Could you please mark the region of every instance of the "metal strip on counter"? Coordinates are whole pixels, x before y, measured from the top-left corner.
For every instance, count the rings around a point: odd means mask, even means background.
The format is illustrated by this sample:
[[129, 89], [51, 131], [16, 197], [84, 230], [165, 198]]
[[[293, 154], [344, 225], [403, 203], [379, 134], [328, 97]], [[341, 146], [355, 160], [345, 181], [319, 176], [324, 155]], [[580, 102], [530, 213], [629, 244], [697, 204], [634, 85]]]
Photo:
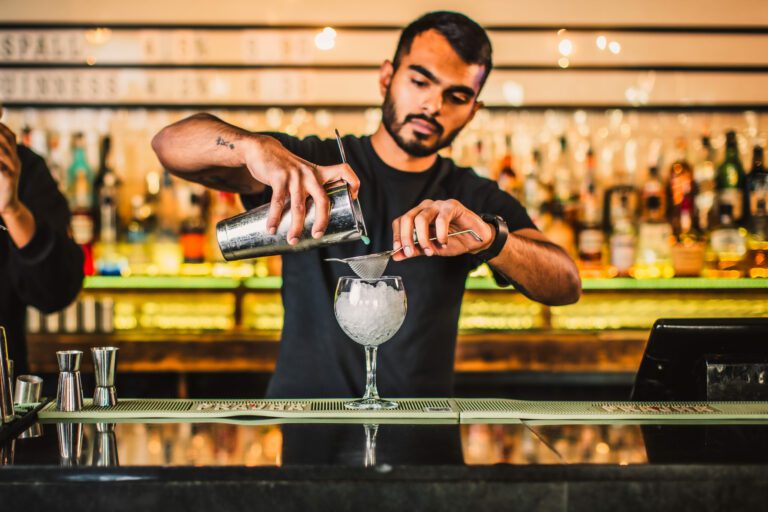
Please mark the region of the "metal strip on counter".
[[389, 420], [445, 420], [459, 422], [476, 422], [486, 420], [524, 421], [529, 420], [573, 421], [625, 421], [629, 420], [676, 421], [707, 420], [711, 421], [756, 420], [768, 421], [768, 402], [592, 402], [526, 401], [503, 399], [447, 399], [399, 399], [400, 408], [391, 410], [357, 411], [345, 409], [343, 404], [347, 399], [278, 400], [209, 399], [123, 399], [116, 406], [104, 408], [92, 406], [92, 400], [86, 400], [82, 410], [75, 412], [56, 411], [55, 403], [49, 404], [38, 413], [40, 420], [75, 420], [107, 422], [142, 419], [176, 419], [182, 421], [222, 419], [248, 419], [271, 418], [290, 420], [321, 420], [356, 421], [362, 419]]

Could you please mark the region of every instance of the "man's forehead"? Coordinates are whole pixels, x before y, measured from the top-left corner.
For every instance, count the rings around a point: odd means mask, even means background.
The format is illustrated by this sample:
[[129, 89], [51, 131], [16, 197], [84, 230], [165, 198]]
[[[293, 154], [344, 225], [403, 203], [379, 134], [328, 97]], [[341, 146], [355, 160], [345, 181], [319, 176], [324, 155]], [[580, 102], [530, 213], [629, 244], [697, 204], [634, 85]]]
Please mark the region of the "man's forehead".
[[484, 66], [480, 64], [469, 64], [463, 61], [444, 36], [435, 30], [430, 30], [419, 34], [413, 40], [409, 53], [401, 56], [399, 67], [406, 68], [410, 65], [420, 66], [428, 70], [446, 86], [461, 85], [467, 86], [478, 92], [484, 73]]

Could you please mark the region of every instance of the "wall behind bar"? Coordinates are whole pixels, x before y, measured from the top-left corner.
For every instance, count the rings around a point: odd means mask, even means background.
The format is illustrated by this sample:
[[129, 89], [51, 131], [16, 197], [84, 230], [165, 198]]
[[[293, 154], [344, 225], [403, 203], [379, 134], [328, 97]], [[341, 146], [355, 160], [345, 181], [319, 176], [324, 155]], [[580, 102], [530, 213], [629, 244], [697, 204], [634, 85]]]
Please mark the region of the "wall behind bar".
[[337, 0], [219, 0], [215, 2], [178, 0], [133, 0], [129, 2], [114, 0], [0, 0], [0, 22], [22, 22], [169, 23], [252, 24], [332, 24], [400, 25], [426, 11], [440, 9], [461, 10], [484, 24], [501, 25], [528, 25], [532, 24], [555, 25], [592, 24], [619, 25], [698, 25], [765, 27], [768, 23], [768, 3], [763, 0], [638, 0], [630, 1], [612, 0], [540, 0], [536, 2], [512, 2], [504, 0], [476, 0], [472, 3], [460, 0], [391, 0], [384, 2]]

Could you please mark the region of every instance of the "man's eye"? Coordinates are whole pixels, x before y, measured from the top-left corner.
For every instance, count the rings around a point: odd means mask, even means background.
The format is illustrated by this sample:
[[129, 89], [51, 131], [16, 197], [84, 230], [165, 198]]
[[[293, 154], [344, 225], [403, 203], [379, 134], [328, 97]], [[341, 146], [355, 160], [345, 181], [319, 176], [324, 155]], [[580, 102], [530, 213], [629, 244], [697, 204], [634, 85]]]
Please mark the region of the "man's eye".
[[458, 104], [464, 104], [468, 102], [469, 101], [467, 97], [456, 95], [450, 95], [449, 98], [451, 102]]
[[428, 85], [427, 82], [415, 79], [412, 79], [412, 83], [416, 85], [418, 87], [425, 87]]

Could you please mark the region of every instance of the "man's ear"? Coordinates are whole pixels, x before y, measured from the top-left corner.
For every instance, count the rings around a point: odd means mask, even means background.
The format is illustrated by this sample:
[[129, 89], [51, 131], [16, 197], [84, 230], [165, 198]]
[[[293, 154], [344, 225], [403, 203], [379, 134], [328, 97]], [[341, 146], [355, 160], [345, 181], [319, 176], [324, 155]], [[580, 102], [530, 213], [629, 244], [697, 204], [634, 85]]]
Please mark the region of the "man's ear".
[[394, 67], [391, 61], [386, 60], [380, 65], [379, 76], [379, 81], [380, 93], [383, 98], [390, 85], [394, 71]]
[[467, 122], [468, 123], [472, 120], [477, 112], [481, 109], [485, 107], [484, 102], [480, 101], [475, 101], [469, 118]]

